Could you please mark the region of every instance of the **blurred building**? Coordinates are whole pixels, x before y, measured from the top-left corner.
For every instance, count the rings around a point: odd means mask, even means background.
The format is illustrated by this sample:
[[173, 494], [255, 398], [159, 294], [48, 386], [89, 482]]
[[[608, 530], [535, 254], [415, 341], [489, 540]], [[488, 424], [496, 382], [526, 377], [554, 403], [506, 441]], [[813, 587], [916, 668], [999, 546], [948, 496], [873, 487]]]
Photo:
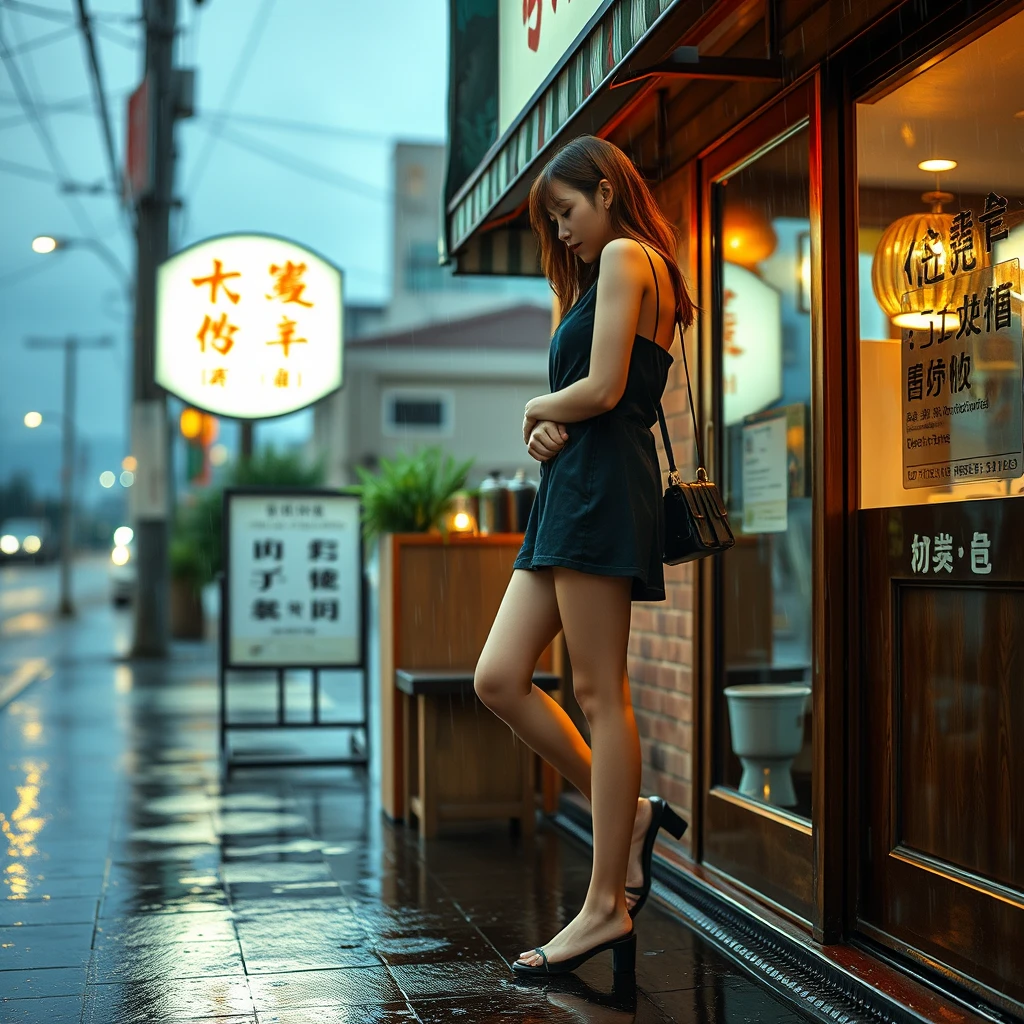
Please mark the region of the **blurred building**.
[[520, 439], [522, 409], [528, 399], [547, 390], [547, 352], [551, 321], [551, 293], [546, 281], [532, 277], [458, 276], [438, 262], [445, 152], [441, 145], [398, 143], [393, 162], [393, 218], [390, 298], [384, 305], [351, 304], [346, 309], [345, 387], [316, 407], [312, 446], [327, 462], [329, 484], [355, 482], [354, 465], [373, 466], [380, 457], [435, 444], [459, 458], [474, 457], [473, 483], [494, 469], [535, 468]]

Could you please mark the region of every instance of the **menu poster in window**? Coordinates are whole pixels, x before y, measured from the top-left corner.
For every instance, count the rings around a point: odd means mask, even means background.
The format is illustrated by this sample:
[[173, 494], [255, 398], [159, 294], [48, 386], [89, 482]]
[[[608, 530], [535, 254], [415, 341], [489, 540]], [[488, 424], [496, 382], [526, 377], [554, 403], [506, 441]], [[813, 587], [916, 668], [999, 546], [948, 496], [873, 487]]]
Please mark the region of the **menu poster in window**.
[[786, 532], [788, 526], [789, 456], [787, 441], [787, 413], [782, 409], [781, 414], [744, 423], [742, 476], [743, 482], [743, 533], [750, 534]]
[[227, 493], [229, 622], [226, 643], [230, 667], [354, 667], [362, 662], [362, 594], [360, 508], [355, 496], [295, 492], [253, 494]]
[[1015, 479], [1024, 475], [1024, 425], [1022, 418], [1022, 328], [1019, 260], [1013, 260], [953, 277], [948, 300], [941, 309], [934, 308], [935, 289], [926, 287], [903, 295], [903, 313], [914, 314], [921, 325], [902, 329], [903, 425], [904, 488], [943, 486], [977, 480]]

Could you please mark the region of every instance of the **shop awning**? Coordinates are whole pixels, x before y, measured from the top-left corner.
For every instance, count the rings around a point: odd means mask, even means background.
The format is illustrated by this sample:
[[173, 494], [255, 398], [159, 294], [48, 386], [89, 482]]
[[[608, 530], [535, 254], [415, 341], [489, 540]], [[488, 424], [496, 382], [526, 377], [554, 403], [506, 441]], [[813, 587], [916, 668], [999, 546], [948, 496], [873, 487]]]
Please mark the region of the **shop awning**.
[[[451, 30], [448, 170], [446, 183], [443, 251], [458, 273], [536, 275], [540, 273], [536, 244], [521, 215], [530, 183], [544, 161], [570, 138], [585, 132], [599, 134], [652, 83], [646, 79], [611, 90], [612, 78], [623, 71], [659, 61], [682, 40], [695, 45], [752, 3], [726, 0], [451, 0]], [[588, 18], [530, 98], [513, 118], [498, 103], [510, 90], [501, 75], [502, 28], [547, 31], [558, 12], [568, 12], [570, 2], [575, 19]], [[508, 125], [498, 137], [503, 113]]]

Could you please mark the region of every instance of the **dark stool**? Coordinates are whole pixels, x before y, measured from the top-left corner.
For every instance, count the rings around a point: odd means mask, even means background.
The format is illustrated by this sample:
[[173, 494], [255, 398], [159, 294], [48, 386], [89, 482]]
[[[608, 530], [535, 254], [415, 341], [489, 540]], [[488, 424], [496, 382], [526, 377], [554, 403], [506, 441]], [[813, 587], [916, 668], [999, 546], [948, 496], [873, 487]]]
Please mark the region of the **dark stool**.
[[[505, 817], [518, 821], [525, 836], [534, 833], [535, 804], [534, 753], [526, 744], [516, 741], [510, 729], [478, 700], [473, 689], [473, 671], [398, 669], [394, 676], [401, 695], [405, 742], [404, 771], [405, 806], [417, 817], [421, 838], [435, 838], [440, 821]], [[561, 677], [551, 672], [535, 671], [532, 682], [548, 692], [558, 688]]]

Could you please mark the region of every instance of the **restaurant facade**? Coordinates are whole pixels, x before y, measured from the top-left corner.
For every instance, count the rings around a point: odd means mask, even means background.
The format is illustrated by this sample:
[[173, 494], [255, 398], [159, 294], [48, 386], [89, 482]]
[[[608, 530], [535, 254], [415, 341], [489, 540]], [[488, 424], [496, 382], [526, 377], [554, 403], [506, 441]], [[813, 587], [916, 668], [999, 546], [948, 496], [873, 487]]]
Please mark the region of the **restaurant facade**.
[[[721, 488], [738, 541], [723, 557], [668, 569], [668, 601], [634, 606], [629, 671], [644, 757], [644, 790], [667, 797], [691, 823], [683, 843], [660, 843], [655, 871], [663, 898], [733, 957], [822, 1019], [1024, 1019], [1024, 544], [1024, 453], [1020, 263], [1024, 256], [1024, 3], [906, 0], [452, 0], [449, 156], [445, 206], [444, 256], [463, 274], [539, 274], [525, 203], [532, 179], [561, 145], [583, 132], [607, 137], [629, 153], [680, 232], [679, 261], [701, 314], [686, 339], [709, 475]], [[694, 448], [681, 361], [678, 348], [665, 404], [677, 457]], [[589, 822], [579, 796], [563, 794], [559, 821], [584, 836]]]

